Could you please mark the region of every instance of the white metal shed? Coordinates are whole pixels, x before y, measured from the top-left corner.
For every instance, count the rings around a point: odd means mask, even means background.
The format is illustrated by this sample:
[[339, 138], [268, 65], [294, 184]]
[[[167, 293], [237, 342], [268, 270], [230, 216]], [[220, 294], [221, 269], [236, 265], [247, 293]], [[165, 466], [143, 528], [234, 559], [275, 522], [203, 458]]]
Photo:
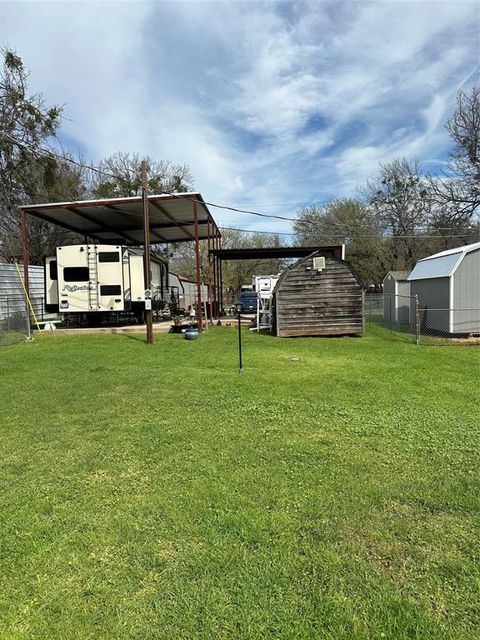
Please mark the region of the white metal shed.
[[410, 282], [408, 281], [409, 271], [389, 271], [383, 281], [383, 287], [384, 321], [388, 322], [409, 323], [411, 314]]
[[418, 261], [408, 278], [410, 284], [412, 297], [417, 294], [425, 328], [444, 333], [455, 334], [480, 333], [480, 242], [479, 242], [440, 252]]

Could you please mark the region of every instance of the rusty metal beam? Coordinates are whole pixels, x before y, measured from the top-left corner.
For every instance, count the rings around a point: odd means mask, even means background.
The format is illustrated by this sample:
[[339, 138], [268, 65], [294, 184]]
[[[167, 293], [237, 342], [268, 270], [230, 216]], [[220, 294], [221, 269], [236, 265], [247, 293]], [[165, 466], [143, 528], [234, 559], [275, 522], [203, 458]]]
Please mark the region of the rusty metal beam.
[[199, 331], [203, 332], [203, 319], [202, 296], [201, 267], [201, 262], [199, 242], [197, 211], [197, 200], [192, 200], [193, 210], [193, 214], [195, 230], [195, 248], [196, 270], [197, 299], [197, 305], [198, 323]]
[[[171, 221], [174, 225], [180, 229], [187, 235], [190, 240], [195, 240], [195, 236], [193, 235], [178, 223], [171, 214], [167, 211], [160, 205], [156, 202], [152, 200], [151, 203], [156, 209]], [[198, 219], [197, 222], [194, 221], [198, 228]], [[192, 201], [196, 203], [196, 200]]]
[[[145, 286], [147, 290], [151, 291], [151, 274], [150, 251], [150, 227], [148, 194], [147, 187], [148, 183], [147, 176], [147, 162], [142, 160], [142, 198], [144, 218], [144, 262]], [[151, 308], [147, 309], [147, 303], [145, 300], [145, 311], [146, 333], [147, 344], [153, 344], [153, 312]], [[151, 307], [151, 299], [150, 304]]]
[[[178, 226], [185, 227], [193, 227], [193, 222], [178, 222], [177, 224], [165, 223], [151, 223], [149, 228], [155, 230], [172, 229]], [[134, 226], [122, 227], [122, 231], [132, 232], [133, 231], [143, 231], [142, 223]], [[83, 231], [83, 233], [95, 232], [99, 229], [88, 229]], [[199, 224], [203, 224], [207, 221], [199, 221]]]
[[[126, 217], [133, 218], [131, 219], [139, 220], [139, 216], [130, 212], [126, 212], [119, 209], [113, 205], [107, 203], [104, 207]], [[163, 243], [169, 242], [162, 236], [158, 233], [151, 231], [152, 236], [153, 235]], [[143, 229], [141, 224], [139, 230]], [[151, 225], [149, 229], [152, 229]], [[139, 242], [135, 240], [137, 243]]]

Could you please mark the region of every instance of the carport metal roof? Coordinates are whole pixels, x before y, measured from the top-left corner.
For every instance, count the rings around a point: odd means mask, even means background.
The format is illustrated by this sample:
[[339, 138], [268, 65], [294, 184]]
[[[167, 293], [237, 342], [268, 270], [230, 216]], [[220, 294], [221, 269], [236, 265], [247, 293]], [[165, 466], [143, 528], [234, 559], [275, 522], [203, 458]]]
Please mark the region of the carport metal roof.
[[210, 253], [218, 259], [223, 261], [228, 260], [262, 259], [281, 258], [299, 258], [306, 257], [315, 252], [319, 252], [323, 255], [344, 259], [344, 245], [338, 245], [319, 246], [297, 247], [278, 247], [256, 248], [220, 249], [213, 249]]
[[[144, 243], [143, 208], [142, 196], [131, 197], [30, 205], [21, 206], [21, 209], [32, 216], [78, 233], [106, 244], [140, 245]], [[195, 228], [193, 203], [196, 202], [198, 221], [198, 240], [222, 236], [200, 193], [194, 191], [186, 193], [148, 196], [150, 224], [150, 244], [190, 241], [195, 240]]]

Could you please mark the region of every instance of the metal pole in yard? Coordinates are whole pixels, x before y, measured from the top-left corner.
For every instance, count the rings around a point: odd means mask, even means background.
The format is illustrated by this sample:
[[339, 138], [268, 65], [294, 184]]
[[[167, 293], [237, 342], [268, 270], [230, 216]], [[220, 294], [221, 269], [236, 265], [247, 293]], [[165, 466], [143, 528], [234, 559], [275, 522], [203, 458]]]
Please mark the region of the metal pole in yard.
[[236, 310], [237, 310], [238, 320], [238, 336], [239, 358], [239, 374], [243, 374], [243, 369], [242, 346], [241, 323], [241, 309], [240, 305], [239, 305]]
[[146, 332], [147, 344], [153, 344], [153, 312], [151, 307], [152, 303], [151, 294], [151, 275], [150, 252], [150, 222], [147, 183], [147, 161], [142, 161], [141, 169], [142, 173], [142, 192], [143, 204], [144, 226], [144, 262], [145, 294], [145, 312]]

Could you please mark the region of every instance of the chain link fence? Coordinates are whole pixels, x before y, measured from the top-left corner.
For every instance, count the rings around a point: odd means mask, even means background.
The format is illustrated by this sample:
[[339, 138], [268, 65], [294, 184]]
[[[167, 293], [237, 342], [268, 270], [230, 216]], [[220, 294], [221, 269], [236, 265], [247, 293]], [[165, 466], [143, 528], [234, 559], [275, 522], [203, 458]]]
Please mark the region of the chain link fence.
[[400, 335], [416, 344], [435, 345], [480, 344], [480, 309], [433, 309], [426, 306], [416, 297], [384, 293], [367, 295], [365, 299], [365, 319], [368, 326], [378, 325], [387, 328], [391, 334]]
[[[30, 302], [34, 313], [34, 317], [29, 306], [27, 305], [25, 296], [19, 294], [11, 293], [7, 295], [3, 294], [0, 295], [0, 346], [6, 346], [31, 339], [34, 330], [45, 327], [45, 324], [51, 322], [58, 323], [60, 316], [57, 314], [47, 313], [45, 310], [45, 301], [43, 295], [31, 295]], [[39, 327], [35, 324], [39, 322]]]
[[27, 309], [25, 297], [21, 296], [9, 295], [0, 297], [0, 346], [6, 346], [24, 341], [31, 338], [31, 334], [30, 315]]
[[418, 308], [418, 320], [417, 318], [419, 338], [421, 343], [433, 345], [438, 344], [480, 344], [480, 309], [432, 309], [419, 303]]

